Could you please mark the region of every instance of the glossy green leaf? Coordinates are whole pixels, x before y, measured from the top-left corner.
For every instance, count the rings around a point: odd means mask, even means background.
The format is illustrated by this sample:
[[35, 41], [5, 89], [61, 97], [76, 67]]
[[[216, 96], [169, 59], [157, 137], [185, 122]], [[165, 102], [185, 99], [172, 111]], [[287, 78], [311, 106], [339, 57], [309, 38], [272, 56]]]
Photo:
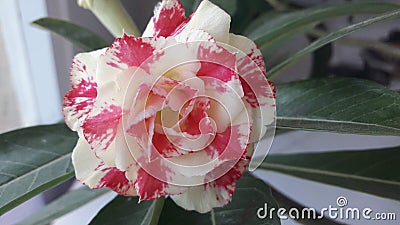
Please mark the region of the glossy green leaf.
[[236, 12], [234, 16], [232, 16], [231, 28], [231, 32], [234, 33], [239, 34], [243, 34], [245, 29], [251, 24], [251, 22], [258, 18], [261, 14], [268, 11], [272, 11], [272, 7], [264, 0], [253, 0], [249, 1], [241, 0], [235, 0], [237, 3], [237, 8]]
[[45, 225], [62, 216], [78, 208], [100, 196], [108, 192], [108, 189], [102, 189], [92, 190], [86, 187], [84, 187], [77, 190], [75, 190], [65, 194], [59, 198], [53, 201], [48, 205], [43, 208], [38, 212], [21, 222], [15, 225]]
[[279, 172], [310, 180], [338, 186], [364, 192], [382, 197], [400, 200], [400, 164], [400, 147], [394, 148], [357, 151], [347, 151], [316, 153], [307, 153], [283, 155], [269, 155], [260, 168]]
[[[370, 14], [383, 13], [392, 10], [399, 9], [400, 5], [380, 2], [352, 2], [328, 4], [294, 12], [285, 14], [271, 20], [267, 20], [247, 35], [256, 42], [259, 46], [262, 49], [276, 41], [289, 35], [294, 34], [308, 26], [314, 24], [316, 24], [329, 19], [342, 16], [360, 14]], [[261, 23], [258, 20], [257, 23]]]
[[91, 221], [90, 225], [113, 225], [117, 224], [132, 225], [150, 225], [151, 218], [154, 211], [156, 201], [143, 201], [138, 205], [139, 199], [138, 197], [133, 197], [117, 196], [100, 211], [95, 218]]
[[109, 46], [110, 42], [107, 41], [93, 32], [76, 24], [66, 21], [58, 19], [52, 18], [42, 18], [31, 23], [58, 35], [66, 39], [71, 42], [76, 46], [80, 48], [85, 51], [90, 51], [95, 50]]
[[[237, 183], [237, 188], [232, 201], [225, 208], [215, 208], [212, 213], [201, 214], [193, 211], [187, 211], [177, 205], [169, 198], [165, 200], [159, 219], [158, 225], [185, 225], [189, 224], [194, 225], [243, 225], [247, 224], [256, 225], [260, 224], [271, 225], [278, 225], [281, 223], [275, 214], [272, 221], [267, 218], [262, 220], [257, 217], [257, 209], [264, 206], [265, 203], [272, 207], [278, 207], [272, 197], [270, 189], [264, 182], [247, 174], [242, 177]], [[118, 196], [98, 213], [98, 214], [90, 224], [93, 225], [112, 225], [116, 224], [133, 225], [149, 225], [153, 213], [154, 201], [144, 201], [138, 204], [138, 197], [130, 197]]]
[[278, 117], [277, 126], [282, 128], [314, 130], [357, 134], [380, 135], [387, 135], [400, 136], [400, 94], [390, 90], [378, 84], [364, 80], [348, 78], [328, 79], [320, 79], [310, 80], [277, 85], [277, 111]]
[[281, 71], [302, 58], [306, 55], [338, 39], [348, 35], [358, 30], [362, 29], [371, 25], [391, 20], [398, 18], [400, 18], [400, 9], [388, 12], [381, 15], [346, 27], [331, 33], [317, 40], [305, 48], [301, 50], [275, 67], [268, 71], [270, 79], [272, 78], [281, 72]]
[[[229, 14], [231, 15], [231, 16], [235, 14], [237, 7], [237, 1], [235, 0], [228, 0], [230, 1], [222, 0], [209, 0], [224, 10]], [[191, 13], [196, 10], [199, 5], [201, 2], [201, 0], [181, 0], [181, 2], [184, 8], [185, 8], [186, 16], [190, 16]]]
[[32, 197], [56, 185], [73, 177], [74, 173], [71, 161], [71, 152], [77, 140], [76, 134], [68, 129], [64, 124], [33, 127], [14, 131], [0, 135], [0, 215]]

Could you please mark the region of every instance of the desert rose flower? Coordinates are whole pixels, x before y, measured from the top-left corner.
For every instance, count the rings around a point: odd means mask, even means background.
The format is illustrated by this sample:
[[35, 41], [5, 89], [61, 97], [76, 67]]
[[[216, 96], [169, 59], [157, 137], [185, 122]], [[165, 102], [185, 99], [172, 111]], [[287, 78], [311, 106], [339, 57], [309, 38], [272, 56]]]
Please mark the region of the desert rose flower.
[[252, 41], [245, 37], [229, 33], [230, 16], [211, 2], [203, 1], [193, 15], [186, 19], [181, 3], [176, 0], [166, 0], [158, 5], [142, 37], [124, 36], [117, 38], [109, 48], [79, 54], [74, 58], [71, 74], [72, 90], [65, 95], [63, 110], [68, 126], [80, 135], [72, 156], [77, 179], [91, 188], [107, 187], [123, 195], [139, 196], [141, 200], [149, 200], [168, 195], [181, 207], [203, 213], [228, 204], [235, 190], [235, 183], [244, 173], [253, 151], [253, 144], [265, 134], [267, 125], [273, 124], [275, 117], [275, 91], [273, 85], [266, 78], [266, 69], [260, 52]]

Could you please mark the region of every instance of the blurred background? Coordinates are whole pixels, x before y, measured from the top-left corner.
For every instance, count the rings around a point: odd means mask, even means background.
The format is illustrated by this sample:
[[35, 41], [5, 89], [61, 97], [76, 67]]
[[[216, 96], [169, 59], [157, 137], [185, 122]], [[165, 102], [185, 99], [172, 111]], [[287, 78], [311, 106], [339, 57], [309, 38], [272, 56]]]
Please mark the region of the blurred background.
[[[71, 21], [98, 33], [111, 42], [114, 38], [97, 20], [91, 12], [78, 7], [75, 0], [0, 0], [0, 133], [22, 127], [40, 124], [47, 124], [62, 121], [61, 105], [64, 94], [70, 89], [69, 80], [69, 70], [72, 58], [79, 51], [68, 42], [32, 26], [30, 22], [43, 17], [53, 17]], [[373, 80], [396, 90], [400, 90], [400, 61], [385, 57], [381, 53], [355, 44], [360, 39], [378, 41], [391, 44], [395, 47], [400, 47], [400, 22], [396, 20], [365, 29], [350, 36], [342, 42], [336, 42], [325, 51], [331, 51], [331, 57], [325, 69], [327, 77], [336, 77], [351, 76]], [[256, 171], [256, 175], [294, 199], [310, 207], [321, 208], [335, 204], [337, 196], [345, 196], [352, 207], [368, 207], [383, 212], [397, 212], [400, 217], [400, 203], [377, 197], [344, 189], [302, 180], [272, 172]], [[275, 139], [270, 153], [287, 153], [349, 149], [373, 148], [400, 145], [400, 137], [379, 137], [295, 131], [281, 135]], [[12, 224], [27, 217], [60, 193], [70, 187], [66, 184], [62, 187], [35, 198], [0, 217], [0, 224]], [[316, 37], [309, 33], [298, 35], [273, 53], [264, 52], [268, 68], [305, 46]], [[110, 194], [60, 219], [54, 224], [86, 224], [105, 203], [115, 195]], [[153, 9], [157, 1], [123, 0], [124, 5], [142, 31], [153, 13]], [[312, 56], [308, 56], [286, 71], [274, 82], [286, 82], [308, 78], [313, 71]], [[361, 20], [366, 17], [356, 16], [330, 20], [317, 28], [323, 31], [331, 31]], [[290, 7], [302, 8], [314, 6], [323, 3], [341, 1], [313, 0], [286, 1], [291, 3]], [[377, 224], [370, 221], [339, 221], [346, 224]], [[378, 224], [399, 224], [394, 221], [383, 221]], [[293, 221], [282, 221], [282, 224], [298, 224]]]

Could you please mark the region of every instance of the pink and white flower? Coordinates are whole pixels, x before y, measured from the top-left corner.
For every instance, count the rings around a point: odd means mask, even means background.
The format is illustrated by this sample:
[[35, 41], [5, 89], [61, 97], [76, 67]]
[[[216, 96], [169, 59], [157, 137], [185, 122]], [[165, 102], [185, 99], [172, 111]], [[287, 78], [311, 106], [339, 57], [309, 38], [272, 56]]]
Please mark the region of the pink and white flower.
[[253, 151], [253, 143], [258, 141], [265, 133], [267, 125], [273, 124], [275, 117], [275, 91], [273, 85], [266, 78], [266, 69], [260, 52], [254, 43], [245, 37], [229, 33], [230, 16], [209, 1], [203, 1], [195, 13], [186, 19], [181, 3], [177, 0], [163, 0], [157, 8], [142, 37], [124, 36], [118, 39], [108, 48], [92, 52], [79, 54], [74, 58], [71, 74], [72, 90], [66, 94], [63, 107], [66, 122], [71, 129], [78, 132], [80, 138], [72, 154], [77, 179], [91, 188], [107, 187], [123, 195], [140, 196], [140, 200], [149, 200], [168, 195], [179, 205], [188, 210], [195, 210], [202, 213], [210, 211], [214, 207], [224, 206], [229, 202], [235, 189], [235, 183], [245, 171]]

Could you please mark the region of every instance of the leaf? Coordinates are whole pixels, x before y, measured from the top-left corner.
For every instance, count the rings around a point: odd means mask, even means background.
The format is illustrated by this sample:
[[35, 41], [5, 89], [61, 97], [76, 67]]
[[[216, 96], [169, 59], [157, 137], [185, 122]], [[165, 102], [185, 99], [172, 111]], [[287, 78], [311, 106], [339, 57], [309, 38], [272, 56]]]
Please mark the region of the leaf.
[[92, 190], [86, 187], [85, 187], [75, 190], [65, 194], [59, 198], [53, 201], [48, 205], [43, 208], [38, 212], [21, 222], [16, 225], [45, 225], [62, 216], [80, 207], [94, 199], [108, 192], [108, 189], [102, 189]]
[[232, 16], [234, 15], [237, 9], [237, 1], [235, 0], [211, 0], [211, 2], [215, 4], [221, 8], [225, 11]]
[[[267, 11], [271, 11], [272, 9], [268, 3], [264, 0], [253, 0], [249, 1], [239, 0], [235, 0], [237, 5], [236, 7], [237, 9], [235, 15], [232, 16], [231, 31], [233, 33], [239, 34], [243, 34], [245, 29], [249, 26], [251, 22], [255, 20], [260, 14], [265, 12]], [[233, 0], [228, 0], [231, 1]]]
[[400, 10], [396, 10], [394, 11], [388, 12], [379, 16], [348, 26], [337, 31], [331, 33], [317, 40], [305, 48], [301, 50], [292, 56], [273, 68], [269, 72], [269, 77], [271, 78], [275, 76], [284, 69], [290, 65], [296, 62], [302, 58], [306, 55], [338, 39], [348, 35], [356, 31], [371, 25], [391, 20], [400, 17]]
[[102, 209], [100, 211], [95, 218], [91, 221], [90, 225], [112, 225], [116, 224], [133, 225], [150, 225], [150, 219], [152, 215], [155, 205], [155, 201], [143, 201], [138, 205], [139, 199], [138, 197], [126, 197], [120, 195], [115, 198]]
[[[361, 14], [381, 13], [400, 8], [400, 5], [388, 3], [376, 2], [348, 2], [344, 3], [326, 4], [320, 6], [285, 14], [272, 20], [265, 20], [263, 24], [258, 27], [248, 34], [249, 38], [253, 39], [258, 44], [260, 49], [263, 49], [277, 40], [289, 35], [294, 34], [312, 24], [317, 24], [325, 20], [337, 17], [350, 15]], [[257, 23], [261, 23], [258, 20]]]
[[347, 151], [316, 153], [308, 153], [281, 155], [269, 155], [266, 160], [261, 164], [260, 168], [279, 172], [302, 178], [355, 190], [387, 198], [400, 200], [400, 172], [400, 147], [393, 148], [357, 151]]
[[383, 135], [400, 136], [400, 94], [390, 90], [378, 84], [364, 80], [349, 78], [339, 78], [331, 79], [325, 78], [289, 83], [287, 84], [277, 85], [277, 113], [278, 117], [277, 124], [277, 128], [314, 130], [346, 133], [376, 135]]
[[161, 215], [159, 225], [185, 225], [189, 224], [194, 225], [262, 225], [260, 224], [269, 225], [277, 225], [281, 223], [275, 213], [272, 221], [268, 217], [264, 219], [259, 219], [257, 216], [257, 210], [268, 203], [268, 207], [273, 207], [278, 208], [272, 196], [270, 188], [262, 181], [248, 174], [242, 177], [237, 183], [237, 187], [232, 200], [228, 205], [222, 208], [215, 208], [212, 213], [201, 214], [191, 211], [186, 211], [175, 204], [172, 200], [168, 199], [164, 205], [164, 209]]
[[14, 131], [0, 135], [0, 215], [1, 215], [16, 206], [40, 193], [56, 185], [73, 177], [74, 173], [71, 161], [71, 152], [77, 140], [76, 134], [68, 129], [63, 123], [57, 125], [53, 125], [33, 127]]
[[[318, 78], [325, 77], [328, 75], [329, 71], [329, 63], [332, 57], [333, 53], [333, 45], [334, 44], [330, 43], [318, 49], [312, 53], [312, 63], [311, 74], [310, 74], [312, 78]], [[312, 35], [308, 35], [308, 39], [312, 42], [316, 40], [317, 39], [311, 36]], [[322, 30], [326, 30], [325, 26], [324, 24], [320, 24], [319, 26]]]
[[[211, 216], [215, 221], [214, 225], [244, 225], [249, 224], [254, 225], [263, 224], [278, 225], [280, 222], [276, 214], [274, 214], [274, 219], [270, 220], [266, 219], [262, 220], [257, 217], [257, 209], [261, 207], [266, 203], [271, 207], [278, 207], [272, 197], [270, 188], [262, 181], [247, 174], [242, 177], [237, 183], [237, 189], [233, 197], [233, 201], [223, 208], [215, 208], [213, 213], [202, 214], [192, 211], [187, 211], [177, 205], [169, 198], [166, 199], [159, 219], [159, 225], [212, 225]], [[93, 225], [112, 225], [116, 224], [137, 225], [149, 225], [150, 218], [153, 212], [155, 201], [143, 201], [138, 204], [138, 197], [130, 197], [118, 196], [101, 210], [90, 224]]]
[[52, 18], [42, 18], [31, 23], [58, 35], [73, 43], [76, 46], [85, 51], [91, 51], [99, 49], [110, 46], [110, 43], [99, 36], [95, 33], [91, 31], [76, 24], [66, 21], [58, 19]]

